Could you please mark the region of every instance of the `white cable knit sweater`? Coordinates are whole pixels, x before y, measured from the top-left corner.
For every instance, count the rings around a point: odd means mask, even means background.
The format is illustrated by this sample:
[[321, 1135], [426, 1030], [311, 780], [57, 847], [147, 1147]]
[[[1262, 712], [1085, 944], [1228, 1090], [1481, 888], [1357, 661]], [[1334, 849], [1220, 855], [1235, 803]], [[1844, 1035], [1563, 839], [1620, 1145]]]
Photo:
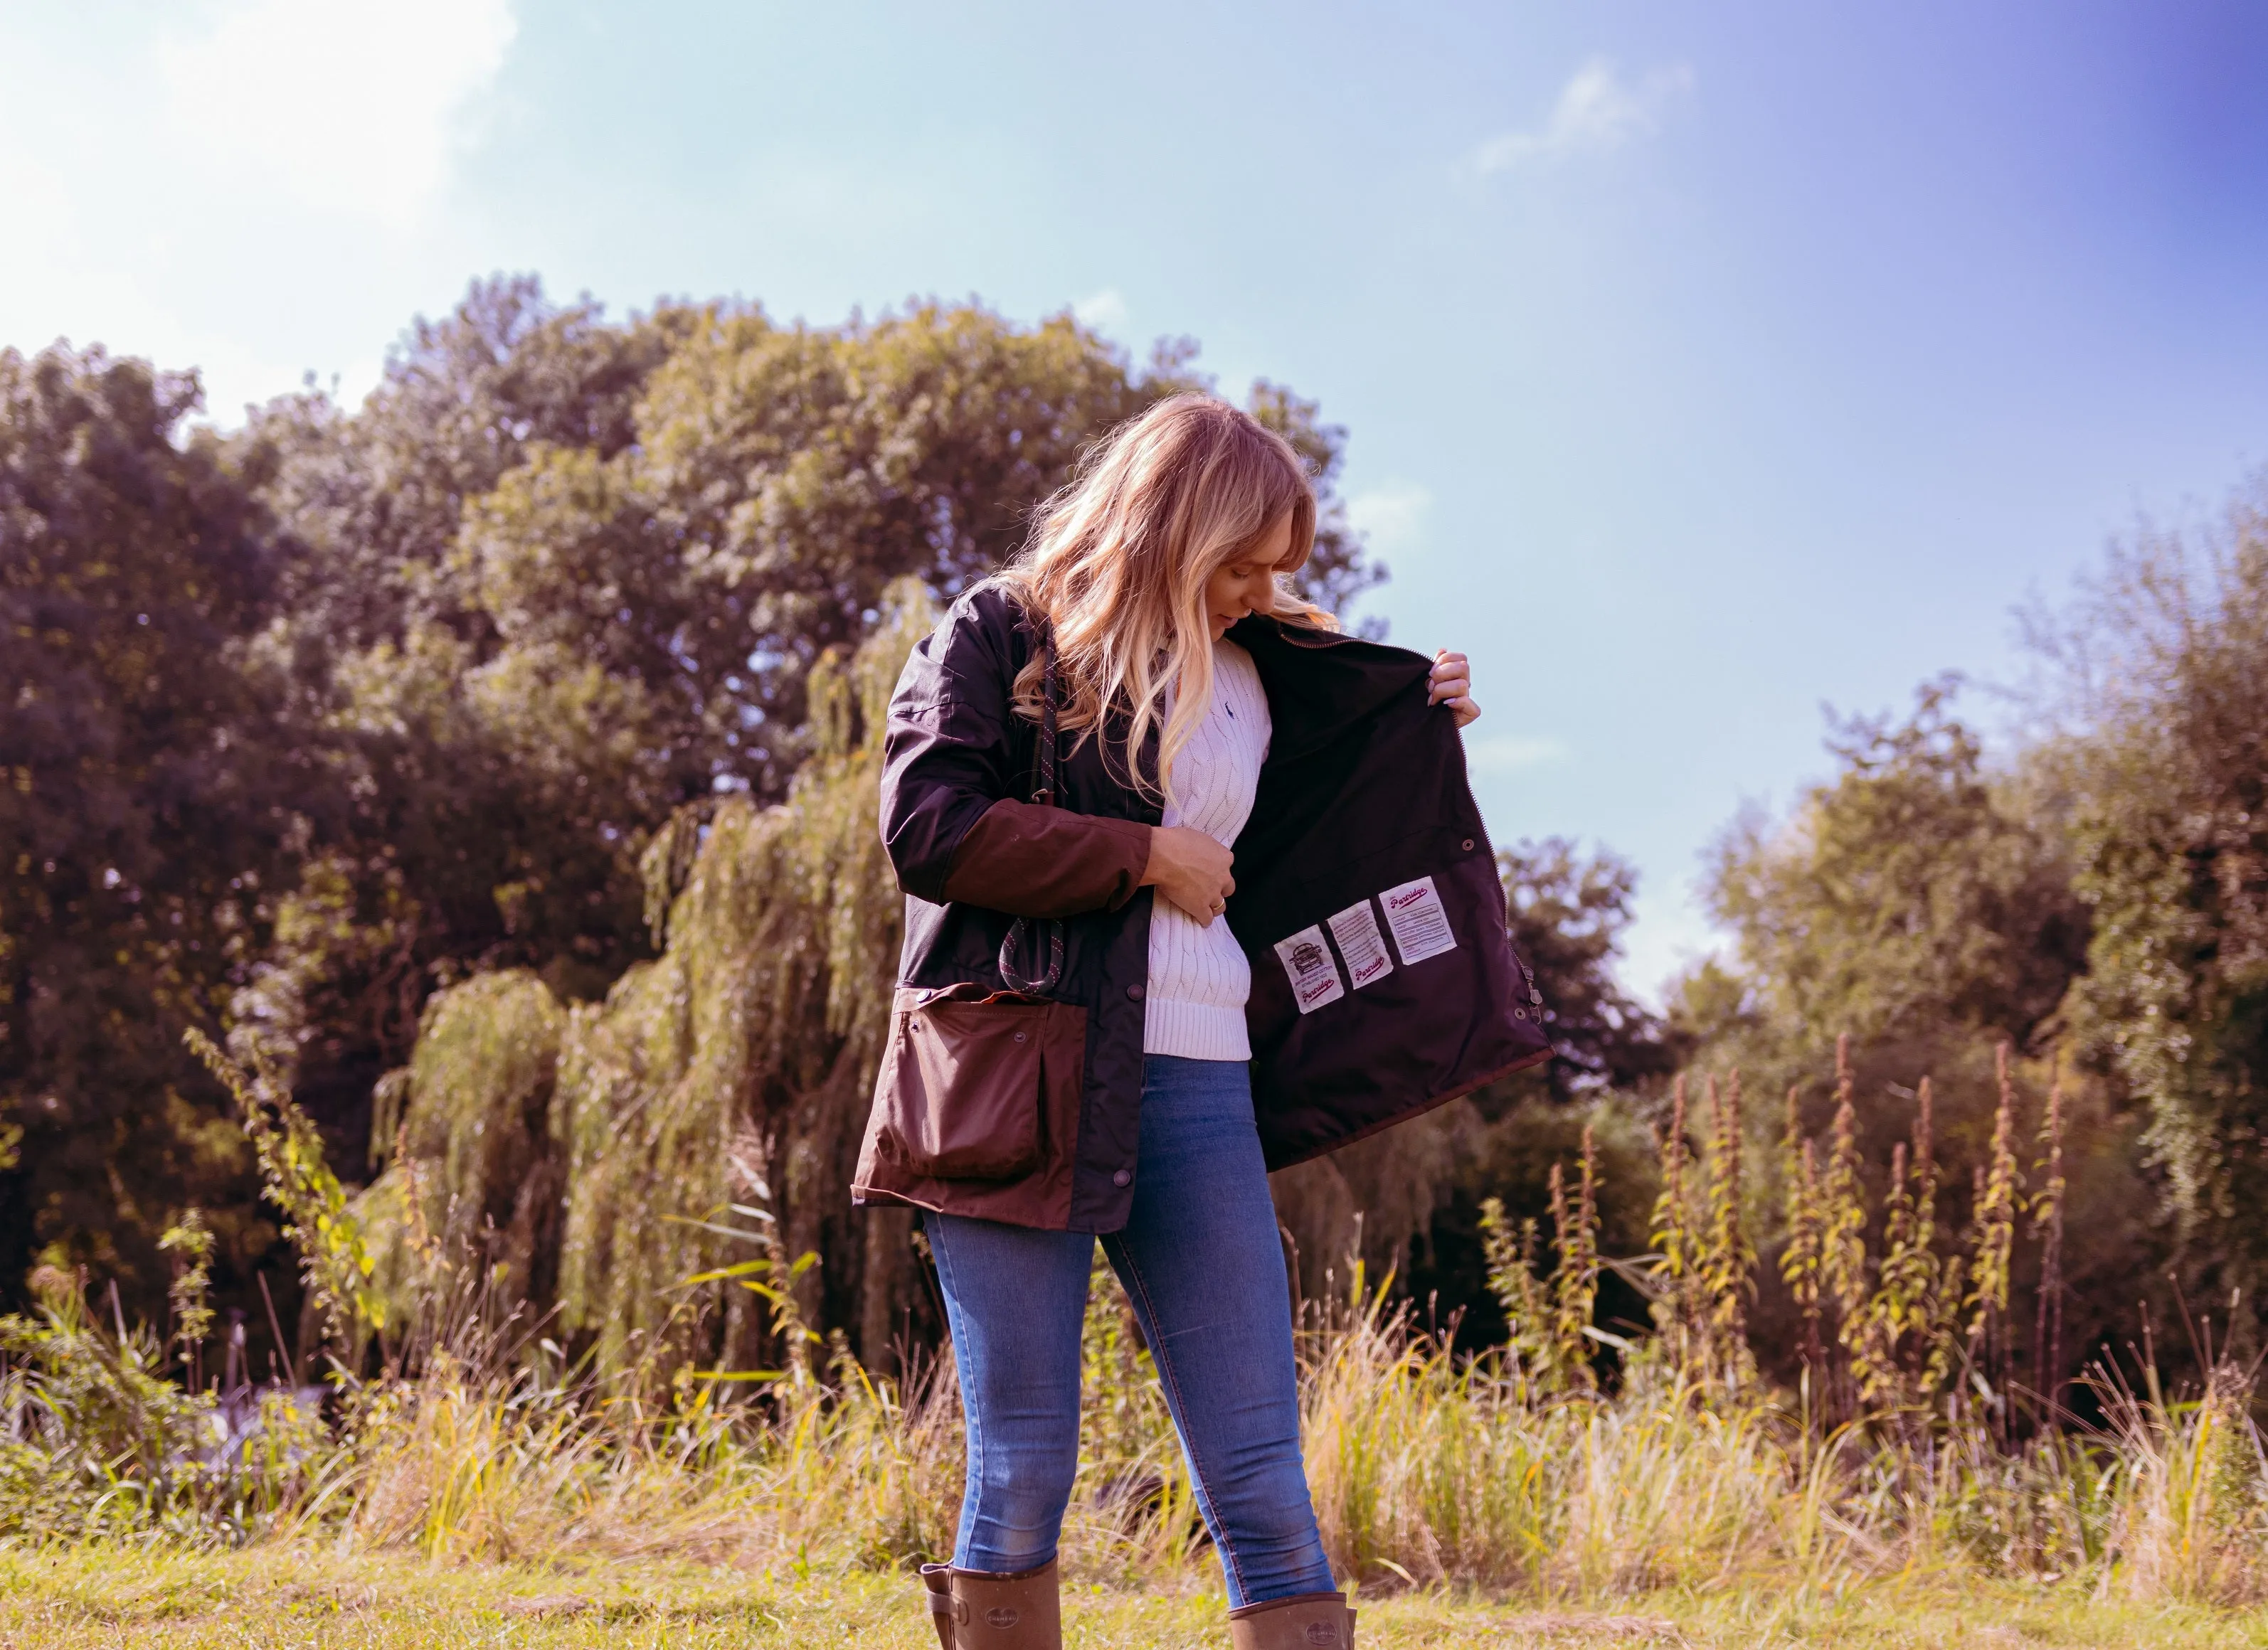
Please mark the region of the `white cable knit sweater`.
[[[1160, 893], [1152, 898], [1144, 1052], [1205, 1060], [1245, 1060], [1251, 1057], [1244, 1008], [1250, 991], [1249, 963], [1223, 920], [1203, 926]], [[1224, 639], [1214, 645], [1214, 696], [1210, 713], [1173, 764], [1174, 799], [1164, 810], [1164, 824], [1202, 830], [1226, 846], [1233, 843], [1249, 815], [1271, 730], [1268, 705], [1256, 668], [1246, 650]]]

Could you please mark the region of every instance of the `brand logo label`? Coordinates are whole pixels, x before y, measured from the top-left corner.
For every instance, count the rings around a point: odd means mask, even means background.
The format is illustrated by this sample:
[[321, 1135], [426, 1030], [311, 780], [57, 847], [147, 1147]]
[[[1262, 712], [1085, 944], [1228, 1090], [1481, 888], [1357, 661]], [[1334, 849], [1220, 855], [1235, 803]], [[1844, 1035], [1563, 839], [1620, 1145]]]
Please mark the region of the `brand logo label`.
[[[988, 1624], [997, 1629], [1005, 1629], [1015, 1626], [1020, 1618], [1019, 1612], [1012, 1607], [1000, 1606], [986, 1610], [985, 1618]], [[1335, 1633], [1331, 1640], [1316, 1642], [1335, 1642]]]
[[1320, 926], [1312, 926], [1278, 942], [1274, 948], [1289, 979], [1299, 1009], [1303, 1015], [1346, 994], [1337, 966], [1327, 948]]
[[1322, 1623], [1314, 1623], [1306, 1627], [1304, 1636], [1309, 1644], [1320, 1646], [1337, 1646], [1340, 1642], [1340, 1635], [1336, 1625]]

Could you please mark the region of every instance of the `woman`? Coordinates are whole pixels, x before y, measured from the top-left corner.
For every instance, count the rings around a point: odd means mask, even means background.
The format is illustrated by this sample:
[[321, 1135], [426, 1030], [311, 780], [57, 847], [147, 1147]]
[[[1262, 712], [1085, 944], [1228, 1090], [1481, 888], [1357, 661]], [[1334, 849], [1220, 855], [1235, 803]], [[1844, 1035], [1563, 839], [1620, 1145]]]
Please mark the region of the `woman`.
[[1080, 1331], [1096, 1236], [1125, 1287], [1158, 1370], [1224, 1570], [1237, 1650], [1352, 1645], [1352, 1616], [1328, 1567], [1304, 1479], [1287, 1276], [1265, 1176], [1548, 1056], [1532, 981], [1510, 950], [1492, 854], [1466, 784], [1458, 729], [1476, 715], [1462, 655], [1423, 657], [1348, 637], [1279, 585], [1311, 554], [1315, 508], [1303, 466], [1288, 444], [1226, 403], [1192, 394], [1162, 402], [1112, 436], [1042, 514], [1027, 548], [1005, 573], [963, 595], [910, 657], [890, 708], [881, 830], [908, 902], [900, 989], [853, 1196], [919, 1206], [944, 1294], [966, 1411], [969, 1472], [953, 1564], [924, 1570], [946, 1650], [1032, 1650], [1060, 1645], [1054, 1552], [1077, 1462]]

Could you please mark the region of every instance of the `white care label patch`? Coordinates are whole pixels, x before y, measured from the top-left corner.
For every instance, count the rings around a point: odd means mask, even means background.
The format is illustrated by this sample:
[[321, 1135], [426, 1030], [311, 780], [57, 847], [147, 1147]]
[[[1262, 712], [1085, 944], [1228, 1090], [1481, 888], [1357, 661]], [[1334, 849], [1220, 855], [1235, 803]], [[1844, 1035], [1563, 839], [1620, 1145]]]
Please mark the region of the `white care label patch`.
[[1348, 976], [1353, 987], [1358, 990], [1391, 972], [1394, 966], [1370, 901], [1366, 899], [1328, 919], [1329, 927], [1346, 965]]
[[1405, 966], [1454, 949], [1456, 943], [1432, 878], [1426, 876], [1388, 889], [1379, 897], [1397, 950]]
[[1336, 963], [1332, 957], [1320, 927], [1312, 926], [1275, 944], [1274, 949], [1287, 973], [1300, 1012], [1305, 1015], [1346, 994]]

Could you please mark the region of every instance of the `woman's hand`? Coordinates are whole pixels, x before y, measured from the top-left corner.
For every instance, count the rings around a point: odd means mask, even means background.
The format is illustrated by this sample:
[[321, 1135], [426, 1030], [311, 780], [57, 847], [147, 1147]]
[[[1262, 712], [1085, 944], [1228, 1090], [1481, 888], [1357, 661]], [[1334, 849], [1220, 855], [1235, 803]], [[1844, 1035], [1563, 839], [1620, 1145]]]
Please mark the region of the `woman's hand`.
[[1481, 715], [1480, 708], [1470, 698], [1470, 669], [1465, 654], [1444, 650], [1437, 652], [1431, 675], [1430, 703], [1449, 705], [1460, 728], [1468, 725]]
[[1155, 885], [1162, 894], [1203, 926], [1207, 926], [1225, 910], [1226, 900], [1236, 886], [1230, 873], [1233, 857], [1230, 849], [1204, 832], [1182, 826], [1158, 826], [1152, 829], [1149, 858], [1143, 879], [1144, 885]]

